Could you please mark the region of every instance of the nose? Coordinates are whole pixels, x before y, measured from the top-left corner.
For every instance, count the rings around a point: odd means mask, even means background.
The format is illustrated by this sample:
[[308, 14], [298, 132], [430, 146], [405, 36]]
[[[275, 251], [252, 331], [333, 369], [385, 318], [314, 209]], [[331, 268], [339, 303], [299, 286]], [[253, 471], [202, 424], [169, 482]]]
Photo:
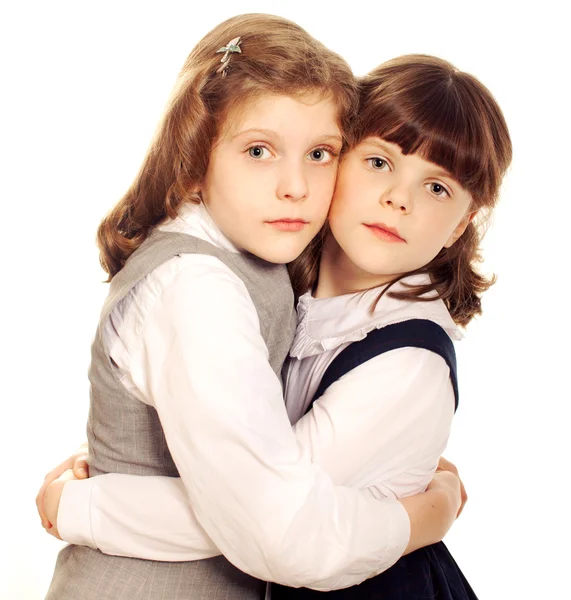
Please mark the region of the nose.
[[278, 199], [293, 202], [297, 202], [306, 199], [309, 194], [309, 190], [307, 178], [304, 165], [293, 161], [284, 161], [280, 174], [277, 190]]
[[382, 192], [380, 199], [380, 203], [387, 208], [393, 208], [404, 214], [408, 214], [412, 209], [412, 195], [410, 190], [403, 184], [396, 184]]

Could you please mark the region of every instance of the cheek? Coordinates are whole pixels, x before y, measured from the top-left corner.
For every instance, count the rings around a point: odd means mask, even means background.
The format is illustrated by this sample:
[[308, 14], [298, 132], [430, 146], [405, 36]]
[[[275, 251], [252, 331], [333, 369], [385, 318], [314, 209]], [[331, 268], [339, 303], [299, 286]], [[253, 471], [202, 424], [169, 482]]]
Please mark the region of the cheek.
[[338, 186], [334, 195], [328, 219], [329, 225], [334, 237], [341, 239], [345, 237], [344, 232], [351, 223], [350, 214], [350, 205], [349, 196], [342, 193]]
[[332, 167], [323, 167], [319, 168], [316, 168], [316, 172], [314, 175], [314, 184], [321, 194], [328, 195], [330, 201], [333, 194], [337, 177], [337, 169]]
[[447, 240], [454, 232], [459, 225], [462, 220], [464, 213], [459, 211], [454, 211], [454, 215], [449, 213], [444, 216], [443, 221], [442, 229], [443, 233], [443, 237]]
[[438, 233], [444, 231], [448, 226], [451, 221], [451, 213], [448, 207], [432, 198], [428, 198], [423, 194], [415, 197], [411, 215], [414, 226], [418, 232], [423, 232], [427, 234], [431, 234], [430, 237], [436, 237]]
[[350, 192], [350, 187], [348, 184], [349, 179], [344, 171], [340, 171], [339, 175], [337, 178], [334, 188], [331, 206], [331, 213], [339, 215], [345, 212], [351, 202], [352, 195]]
[[425, 241], [425, 247], [437, 252], [441, 250], [445, 245], [454, 231], [458, 221], [455, 215], [453, 217], [448, 210], [441, 213], [427, 215], [427, 218], [420, 221], [419, 225], [421, 225], [420, 232]]
[[327, 213], [331, 205], [332, 199], [334, 193], [336, 174], [334, 169], [327, 169], [323, 168], [323, 173], [316, 173], [312, 174], [312, 178], [310, 186], [310, 194], [313, 201], [313, 205], [317, 211]]
[[365, 214], [371, 214], [371, 207], [375, 207], [375, 196], [367, 186], [350, 184], [350, 178], [344, 176], [338, 180], [333, 197], [330, 213], [336, 221], [344, 221], [347, 226], [362, 222], [365, 218]]

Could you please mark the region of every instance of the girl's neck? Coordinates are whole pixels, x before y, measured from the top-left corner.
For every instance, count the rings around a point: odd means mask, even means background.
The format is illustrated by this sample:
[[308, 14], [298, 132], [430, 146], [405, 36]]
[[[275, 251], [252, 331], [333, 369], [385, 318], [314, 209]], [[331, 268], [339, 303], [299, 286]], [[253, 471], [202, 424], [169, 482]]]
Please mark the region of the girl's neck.
[[321, 256], [318, 282], [313, 295], [317, 298], [329, 298], [380, 286], [392, 280], [395, 276], [385, 275], [377, 275], [366, 272], [353, 263], [341, 248], [331, 233], [328, 231]]

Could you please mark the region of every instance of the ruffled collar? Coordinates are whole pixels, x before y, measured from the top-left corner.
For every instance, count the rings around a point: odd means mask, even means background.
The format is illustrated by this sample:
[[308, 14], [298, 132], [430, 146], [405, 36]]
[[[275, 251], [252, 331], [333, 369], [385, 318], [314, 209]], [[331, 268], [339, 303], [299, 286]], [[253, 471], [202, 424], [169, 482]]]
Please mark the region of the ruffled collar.
[[[451, 317], [443, 301], [438, 299], [428, 302], [414, 302], [395, 299], [386, 295], [381, 299], [372, 315], [368, 312], [377, 295], [383, 290], [382, 286], [368, 291], [321, 299], [316, 299], [309, 292], [300, 297], [297, 305], [298, 325], [295, 338], [290, 353], [291, 357], [300, 359], [335, 349], [343, 344], [361, 340], [371, 331], [395, 323], [418, 318], [431, 320], [440, 325], [454, 341], [463, 337], [459, 329]], [[429, 280], [427, 275], [416, 275], [403, 278], [403, 282], [415, 285], [426, 284]], [[395, 291], [402, 291], [406, 289], [401, 281], [390, 288]]]

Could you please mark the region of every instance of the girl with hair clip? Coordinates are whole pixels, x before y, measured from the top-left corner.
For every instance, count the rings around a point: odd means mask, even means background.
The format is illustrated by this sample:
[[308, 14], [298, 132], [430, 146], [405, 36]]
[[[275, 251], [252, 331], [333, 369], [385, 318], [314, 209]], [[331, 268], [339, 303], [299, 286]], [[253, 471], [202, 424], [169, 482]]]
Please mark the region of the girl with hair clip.
[[[346, 63], [290, 21], [265, 15], [242, 15], [218, 25], [194, 48], [183, 68], [164, 117], [135, 182], [98, 228], [102, 264], [111, 284], [92, 347], [90, 412], [87, 430], [91, 479], [68, 483], [59, 499], [65, 478], [48, 485], [47, 509], [62, 537], [81, 528], [93, 507], [88, 499], [107, 498], [91, 484], [114, 477], [125, 494], [139, 549], [128, 554], [145, 560], [103, 553], [86, 537], [61, 550], [47, 598], [60, 600], [132, 598], [151, 599], [207, 598], [260, 599], [265, 592], [265, 580], [325, 590], [348, 587], [388, 569], [402, 554], [441, 540], [460, 508], [460, 482], [452, 473], [437, 473], [426, 491], [405, 499], [375, 497], [367, 487], [335, 484], [326, 470], [312, 459], [314, 441], [292, 431], [283, 400], [280, 372], [295, 333], [294, 295], [285, 265], [297, 258], [324, 225], [336, 180], [337, 160], [358, 101], [355, 81]], [[161, 534], [143, 513], [185, 514], [175, 526], [182, 532], [192, 530], [192, 538], [180, 537], [174, 563], [169, 541], [159, 542], [148, 557], [143, 550]], [[161, 482], [167, 482], [169, 500], [163, 503]], [[140, 484], [149, 485], [149, 492], [137, 493]], [[93, 518], [94, 529], [106, 519]]]

